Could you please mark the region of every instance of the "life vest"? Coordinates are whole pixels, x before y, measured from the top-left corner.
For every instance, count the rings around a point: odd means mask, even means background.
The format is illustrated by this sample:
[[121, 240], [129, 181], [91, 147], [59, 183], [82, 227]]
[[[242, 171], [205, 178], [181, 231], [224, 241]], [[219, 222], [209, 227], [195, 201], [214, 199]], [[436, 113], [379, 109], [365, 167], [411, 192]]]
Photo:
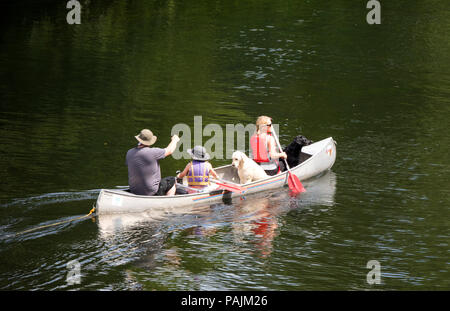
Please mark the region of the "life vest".
[[188, 179], [188, 185], [191, 186], [207, 186], [210, 184], [209, 181], [209, 171], [207, 168], [206, 161], [198, 161], [194, 160], [191, 162], [191, 166], [187, 175]]
[[267, 138], [266, 140], [267, 135], [262, 136], [255, 133], [251, 138], [250, 141], [251, 148], [252, 152], [253, 160], [258, 163], [265, 162], [270, 162], [269, 155], [268, 145]]
[[271, 134], [267, 134], [263, 136], [259, 135], [255, 133], [250, 139], [250, 144], [252, 153], [252, 157], [254, 161], [261, 165], [265, 170], [273, 170], [278, 168], [278, 172], [280, 170], [278, 162], [270, 158], [270, 154], [269, 151], [267, 137]]

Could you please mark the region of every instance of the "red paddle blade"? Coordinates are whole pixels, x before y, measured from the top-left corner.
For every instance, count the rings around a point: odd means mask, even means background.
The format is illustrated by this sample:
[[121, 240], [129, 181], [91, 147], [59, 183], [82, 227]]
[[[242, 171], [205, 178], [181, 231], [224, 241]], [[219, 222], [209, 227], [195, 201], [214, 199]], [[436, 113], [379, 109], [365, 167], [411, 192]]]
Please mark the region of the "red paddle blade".
[[296, 175], [290, 173], [289, 175], [288, 182], [289, 188], [294, 196], [306, 191], [302, 184]]
[[233, 192], [242, 193], [245, 189], [236, 185], [232, 185], [224, 183], [216, 182], [215, 182], [220, 188]]

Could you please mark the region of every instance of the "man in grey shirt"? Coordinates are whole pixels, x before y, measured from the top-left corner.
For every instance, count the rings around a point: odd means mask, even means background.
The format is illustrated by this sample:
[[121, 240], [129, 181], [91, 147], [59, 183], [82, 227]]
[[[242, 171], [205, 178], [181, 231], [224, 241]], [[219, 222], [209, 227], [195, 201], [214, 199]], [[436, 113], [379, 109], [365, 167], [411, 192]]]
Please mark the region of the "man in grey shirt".
[[174, 176], [161, 179], [161, 175], [159, 161], [172, 154], [175, 150], [177, 144], [180, 139], [177, 135], [172, 136], [170, 144], [165, 149], [159, 148], [150, 148], [156, 141], [157, 137], [148, 129], [144, 129], [135, 137], [139, 142], [138, 146], [127, 151], [126, 164], [128, 167], [128, 180], [131, 193], [139, 195], [174, 195], [176, 190], [175, 184], [176, 180]]

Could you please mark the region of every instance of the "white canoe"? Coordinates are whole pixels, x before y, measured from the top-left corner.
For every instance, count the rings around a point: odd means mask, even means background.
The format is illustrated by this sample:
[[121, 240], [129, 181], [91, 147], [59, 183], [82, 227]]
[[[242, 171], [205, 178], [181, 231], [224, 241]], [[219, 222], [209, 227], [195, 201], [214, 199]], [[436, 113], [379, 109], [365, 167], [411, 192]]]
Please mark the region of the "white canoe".
[[[291, 201], [287, 189], [276, 189], [258, 193], [248, 197], [244, 200], [236, 200], [232, 202], [236, 210], [232, 212], [225, 208], [213, 209], [215, 204], [179, 207], [169, 212], [150, 210], [140, 213], [114, 213], [95, 215], [99, 230], [99, 237], [110, 243], [122, 243], [122, 239], [113, 239], [122, 233], [126, 233], [133, 228], [145, 228], [149, 230], [155, 230], [155, 236], [159, 235], [159, 229], [164, 221], [171, 219], [170, 228], [182, 226], [184, 228], [198, 227], [203, 228], [214, 228], [218, 225], [222, 224], [225, 219], [232, 219], [233, 223], [232, 230], [236, 236], [243, 237], [241, 229], [246, 228], [251, 230], [254, 226], [248, 225], [254, 220], [259, 224], [264, 217], [262, 223], [266, 223], [267, 211], [272, 215], [279, 215], [296, 207], [307, 208], [313, 206], [321, 206], [320, 212], [328, 211], [327, 207], [333, 207], [335, 203], [335, 196], [337, 179], [336, 175], [331, 169], [319, 176], [304, 181], [303, 185], [307, 188], [307, 192], [301, 194], [300, 200]], [[181, 216], [176, 219], [172, 216]], [[218, 202], [219, 207], [222, 202]]]
[[[142, 213], [150, 210], [155, 211], [169, 211], [175, 208], [185, 208], [191, 206], [217, 203], [222, 201], [271, 189], [280, 188], [288, 184], [288, 171], [279, 174], [241, 186], [246, 189], [242, 193], [232, 192], [221, 190], [214, 190], [206, 192], [171, 196], [146, 196], [133, 194], [125, 190], [113, 189], [102, 189], [99, 194], [96, 204], [96, 214], [124, 213]], [[333, 165], [336, 158], [336, 145], [332, 136], [302, 148], [302, 154], [309, 158], [290, 170], [302, 181], [318, 175], [330, 169]], [[237, 183], [238, 179], [237, 170], [230, 165], [214, 168], [220, 179]]]

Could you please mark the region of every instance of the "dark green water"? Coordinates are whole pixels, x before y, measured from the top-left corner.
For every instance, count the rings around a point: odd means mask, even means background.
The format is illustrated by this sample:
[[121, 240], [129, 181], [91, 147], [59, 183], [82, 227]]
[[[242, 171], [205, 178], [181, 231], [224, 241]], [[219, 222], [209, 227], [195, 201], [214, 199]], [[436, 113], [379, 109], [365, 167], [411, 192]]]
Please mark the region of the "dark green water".
[[[382, 1], [382, 25], [367, 25], [365, 1], [82, 1], [81, 25], [67, 25], [65, 1], [3, 1], [0, 40], [0, 134], [1, 156], [0, 289], [171, 290], [372, 290], [449, 290], [450, 133], [450, 4], [446, 1]], [[151, 128], [159, 138], [157, 147], [167, 146], [172, 127], [179, 122], [193, 126], [195, 116], [202, 116], [204, 124], [251, 124], [259, 114], [271, 115], [280, 126], [280, 142], [286, 146], [299, 132], [315, 141], [331, 136], [337, 141], [337, 160], [330, 173], [305, 183], [308, 192], [297, 199], [289, 198], [286, 189], [225, 204], [196, 208], [183, 214], [142, 217], [98, 217], [41, 229], [15, 237], [20, 231], [87, 214], [96, 199], [99, 189], [127, 185], [127, 173], [124, 158], [127, 150], [136, 144], [134, 137], [142, 128]], [[381, 265], [381, 284], [367, 284], [367, 261], [376, 259]], [[69, 285], [67, 263], [72, 260], [80, 262], [81, 284]], [[164, 159], [161, 164], [163, 175], [171, 175], [186, 164], [185, 160]], [[226, 164], [229, 160], [213, 161], [214, 166]]]

